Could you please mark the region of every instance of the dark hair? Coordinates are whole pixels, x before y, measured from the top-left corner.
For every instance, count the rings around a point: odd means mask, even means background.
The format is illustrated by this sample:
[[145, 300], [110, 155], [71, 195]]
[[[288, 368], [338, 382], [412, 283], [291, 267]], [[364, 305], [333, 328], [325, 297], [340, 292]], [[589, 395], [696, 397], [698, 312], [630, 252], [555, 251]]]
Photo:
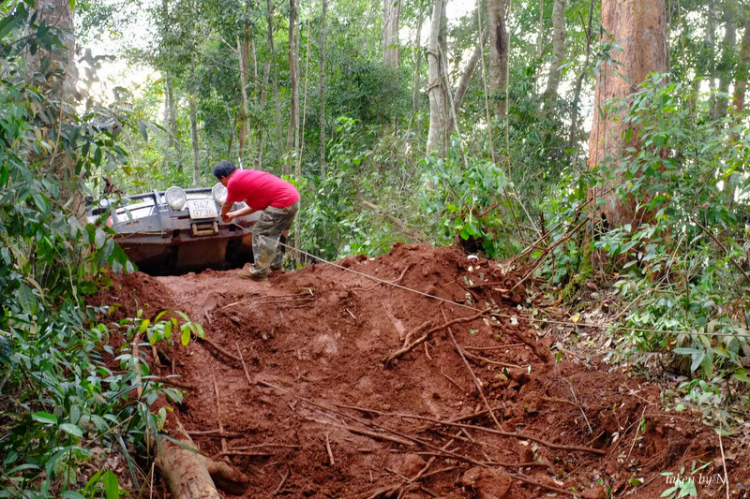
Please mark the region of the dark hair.
[[223, 177], [227, 177], [237, 169], [230, 161], [224, 160], [218, 163], [213, 170], [213, 174], [217, 179], [221, 179]]

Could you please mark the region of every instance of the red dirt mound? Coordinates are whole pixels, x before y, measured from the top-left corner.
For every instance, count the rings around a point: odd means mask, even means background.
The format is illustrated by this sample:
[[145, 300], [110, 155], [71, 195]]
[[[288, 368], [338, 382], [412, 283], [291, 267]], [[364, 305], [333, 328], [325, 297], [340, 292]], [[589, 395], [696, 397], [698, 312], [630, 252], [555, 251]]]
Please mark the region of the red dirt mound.
[[[579, 365], [565, 355], [558, 361], [554, 338], [537, 333], [524, 318], [522, 288], [512, 289], [519, 277], [491, 261], [470, 259], [456, 249], [398, 245], [387, 255], [374, 259], [353, 256], [338, 263], [348, 271], [325, 264], [312, 265], [294, 273], [275, 274], [264, 284], [239, 279], [235, 271], [153, 278], [138, 273], [117, 281], [120, 287], [99, 297], [103, 304], [115, 298], [130, 312], [147, 302], [154, 308], [181, 310], [203, 325], [210, 343], [198, 342], [173, 350], [173, 364], [158, 369], [183, 375], [190, 386], [178, 416], [205, 453], [225, 458], [253, 478], [245, 497], [357, 497], [534, 498], [552, 495], [592, 498], [619, 497], [655, 498], [672, 486], [662, 474], [709, 462], [698, 481], [699, 497], [725, 497], [723, 461], [727, 466], [731, 493], [738, 498], [749, 475], [741, 451], [725, 438], [726, 461], [721, 459], [718, 436], [685, 413], [662, 412], [659, 387], [630, 378], [606, 365]], [[375, 282], [357, 273], [372, 275], [392, 284]]]

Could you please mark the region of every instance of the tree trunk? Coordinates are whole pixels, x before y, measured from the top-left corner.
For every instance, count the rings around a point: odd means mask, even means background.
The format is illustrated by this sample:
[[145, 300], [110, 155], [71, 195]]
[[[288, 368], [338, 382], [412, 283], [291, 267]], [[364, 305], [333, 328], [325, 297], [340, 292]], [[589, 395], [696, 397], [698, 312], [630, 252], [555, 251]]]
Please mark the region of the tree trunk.
[[427, 53], [428, 61], [428, 94], [430, 105], [430, 122], [426, 150], [427, 154], [434, 154], [442, 155], [446, 152], [447, 110], [446, 95], [442, 75], [442, 67], [440, 53], [441, 40], [443, 33], [445, 16], [444, 11], [446, 0], [435, 0], [431, 21], [430, 36]]
[[237, 43], [237, 49], [240, 73], [241, 93], [242, 106], [240, 118], [240, 128], [238, 144], [239, 148], [238, 154], [239, 158], [239, 167], [243, 168], [245, 152], [247, 127], [249, 111], [247, 92], [248, 80], [248, 69], [246, 55], [248, 52], [248, 40], [246, 39], [241, 42], [238, 36]]
[[297, 70], [298, 66], [297, 61], [298, 52], [295, 31], [297, 20], [297, 0], [289, 0], [290, 9], [289, 30], [289, 46], [288, 53], [290, 72], [291, 100], [290, 105], [290, 117], [287, 138], [287, 143], [286, 147], [287, 159], [285, 163], [285, 173], [290, 173], [289, 168], [290, 162], [296, 155], [296, 150], [295, 145], [297, 137], [297, 125], [299, 113], [299, 79]]
[[[78, 94], [76, 87], [78, 76], [75, 58], [75, 50], [76, 42], [75, 35], [74, 16], [68, 0], [38, 0], [36, 4], [38, 17], [36, 23], [40, 24], [43, 22], [60, 30], [59, 35], [63, 45], [58, 50], [50, 51], [40, 48], [33, 56], [29, 53], [28, 62], [29, 77], [40, 71], [42, 61], [47, 57], [50, 62], [48, 72], [58, 68], [62, 73], [62, 78], [53, 77], [45, 80], [42, 89], [50, 93], [51, 100], [59, 99], [60, 108], [48, 112], [55, 115], [62, 121], [66, 120], [66, 110], [76, 105]], [[82, 191], [83, 179], [76, 172], [76, 161], [62, 148], [58, 148], [60, 138], [56, 136], [62, 129], [62, 123], [58, 122], [49, 133], [55, 144], [54, 150], [49, 157], [38, 158], [49, 163], [49, 170], [58, 176], [60, 183], [60, 198], [64, 203], [63, 207], [71, 213], [82, 223], [86, 224], [84, 196]]]
[[558, 96], [557, 93], [558, 87], [561, 77], [561, 72], [560, 68], [565, 55], [565, 0], [555, 0], [554, 3], [552, 20], [553, 22], [553, 50], [546, 90], [544, 94], [545, 107], [548, 108], [554, 104]]
[[[457, 116], [463, 99], [476, 67], [483, 51], [482, 46], [478, 45], [468, 61], [465, 69], [460, 78], [456, 91], [454, 102], [454, 112]], [[483, 45], [486, 44], [488, 37], [488, 31], [484, 30], [482, 34], [480, 43]], [[452, 126], [450, 132], [452, 132]]]
[[166, 172], [169, 164], [169, 151], [172, 147], [172, 138], [169, 129], [169, 85], [166, 77], [164, 80], [164, 104], [163, 127], [165, 131], [165, 145], [162, 164], [162, 170]]
[[417, 20], [417, 25], [415, 37], [414, 60], [414, 72], [412, 78], [412, 102], [413, 106], [412, 111], [412, 116], [417, 113], [419, 106], [419, 98], [421, 59], [421, 33], [424, 15], [423, 10], [425, 0], [419, 0], [419, 12]]
[[716, 100], [716, 107], [714, 111], [715, 118], [722, 118], [727, 115], [728, 107], [728, 94], [731, 81], [734, 74], [736, 43], [736, 26], [732, 16], [731, 8], [727, 5], [725, 8], [725, 35], [722, 44], [722, 52], [721, 59], [717, 67], [717, 71], [719, 74], [719, 81], [718, 94]]
[[283, 142], [283, 138], [281, 120], [281, 115], [278, 85], [278, 71], [273, 36], [273, 21], [274, 13], [272, 0], [267, 0], [268, 12], [268, 28], [267, 32], [269, 45], [271, 53], [271, 58], [273, 66], [273, 74], [274, 78], [273, 85], [275, 104], [276, 120], [277, 134], [279, 147], [279, 151], [284, 150]]
[[[197, 126], [197, 99], [195, 93], [191, 93], [190, 98], [191, 135], [193, 154], [194, 178], [194, 187], [201, 187], [201, 181], [199, 155], [198, 133]], [[195, 71], [194, 73], [194, 66], [191, 70], [191, 75], [194, 79]]]
[[[267, 59], [264, 63], [262, 87], [260, 94], [260, 100], [259, 109], [264, 111], [267, 100], [267, 90], [270, 79], [270, 71], [271, 61]], [[262, 131], [258, 134], [260, 135], [258, 142], [258, 154], [256, 155], [255, 166], [256, 169], [262, 169], [265, 140], [266, 135]]]
[[748, 79], [748, 73], [750, 73], [750, 18], [744, 22], [744, 32], [741, 44], [737, 69], [734, 96], [734, 104], [737, 112], [741, 113], [744, 109], [746, 90]]
[[399, 68], [399, 23], [401, 4], [401, 0], [383, 0], [383, 59], [385, 67], [395, 68]]
[[581, 70], [577, 76], [573, 99], [570, 110], [570, 119], [571, 123], [568, 140], [568, 149], [576, 148], [576, 157], [579, 149], [575, 147], [576, 138], [578, 134], [578, 115], [580, 99], [582, 89], [583, 81], [588, 70], [591, 48], [592, 36], [593, 14], [595, 6], [595, 0], [591, 0], [589, 8], [589, 12], [586, 36], [586, 47], [584, 64]]
[[706, 28], [702, 53], [705, 62], [705, 66], [702, 71], [708, 81], [709, 91], [709, 118], [715, 119], [716, 102], [715, 81], [715, 55], [716, 25], [715, 0], [708, 0], [708, 10], [706, 22]]
[[172, 84], [170, 72], [166, 71], [166, 78], [168, 89], [168, 93], [170, 124], [171, 142], [177, 154], [177, 162], [178, 166], [177, 171], [181, 173], [183, 170], [182, 145], [179, 134], [176, 111], [176, 105], [174, 95], [174, 85]]
[[508, 82], [508, 65], [507, 38], [504, 14], [505, 0], [487, 0], [488, 22], [490, 53], [489, 71], [490, 75], [490, 92], [495, 114], [502, 117], [507, 117], [507, 105], [505, 93]]
[[320, 82], [319, 86], [320, 114], [319, 124], [320, 130], [320, 140], [319, 163], [321, 177], [325, 177], [326, 173], [326, 123], [325, 100], [326, 39], [327, 13], [327, 0], [322, 0], [322, 21], [320, 41]]
[[620, 115], [611, 115], [606, 109], [606, 102], [611, 99], [628, 99], [650, 72], [666, 72], [668, 68], [668, 59], [666, 33], [666, 9], [665, 0], [602, 0], [602, 25], [605, 41], [620, 42], [622, 50], [609, 53], [614, 63], [603, 63], [602, 69], [597, 77], [593, 121], [589, 143], [589, 168], [601, 167], [602, 187], [589, 191], [589, 196], [602, 198], [605, 202], [597, 210], [605, 217], [609, 227], [620, 227], [626, 224], [638, 225], [636, 207], [639, 200], [632, 197], [622, 201], [616, 196], [615, 189], [618, 184], [625, 181], [624, 174], [618, 171], [619, 162], [615, 159], [608, 162], [606, 158], [617, 158], [627, 153], [626, 148], [639, 149], [638, 129], [634, 128], [626, 135], [631, 137], [630, 142], [625, 141], [626, 132], [629, 126]]

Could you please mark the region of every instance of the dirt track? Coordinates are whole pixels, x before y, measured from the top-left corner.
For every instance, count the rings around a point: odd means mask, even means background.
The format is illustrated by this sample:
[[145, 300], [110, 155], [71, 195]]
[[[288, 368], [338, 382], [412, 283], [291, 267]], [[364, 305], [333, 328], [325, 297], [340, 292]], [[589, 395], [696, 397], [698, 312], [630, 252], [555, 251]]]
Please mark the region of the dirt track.
[[[275, 275], [265, 284], [240, 279], [231, 271], [158, 278], [135, 274], [118, 279], [113, 289], [99, 296], [102, 303], [120, 302], [128, 313], [142, 307], [147, 317], [163, 307], [180, 310], [204, 325], [208, 338], [234, 357], [242, 356], [248, 368], [206, 343], [194, 342], [171, 352], [173, 366], [161, 366], [162, 374], [181, 374], [196, 389], [188, 390], [178, 416], [189, 431], [206, 431], [224, 427], [229, 461], [253, 477], [244, 497], [355, 497], [538, 498], [552, 494], [604, 499], [609, 486], [613, 497], [657, 498], [669, 486], [660, 472], [679, 471], [680, 464], [711, 462], [701, 474], [714, 477], [712, 483], [698, 486], [699, 497], [726, 497], [725, 488], [714, 475], [724, 476], [717, 435], [687, 414], [662, 412], [658, 387], [626, 376], [605, 364], [586, 365], [564, 354], [557, 362], [554, 337], [542, 337], [530, 327], [518, 305], [525, 297], [507, 292], [519, 277], [504, 274], [495, 262], [470, 260], [457, 249], [397, 245], [390, 254], [375, 259], [351, 258], [339, 262], [352, 269], [450, 300], [500, 312], [507, 317], [492, 319], [490, 314], [432, 332], [428, 340], [385, 367], [383, 359], [426, 332], [455, 319], [474, 316], [477, 312], [393, 287], [326, 265], [312, 265], [298, 272]], [[724, 440], [732, 497], [742, 497], [736, 481], [748, 479], [746, 449], [736, 451]], [[205, 453], [215, 456], [223, 451], [220, 435], [192, 435]], [[476, 374], [498, 424], [493, 421], [476, 388], [472, 373]], [[628, 483], [636, 477], [646, 483], [641, 488]], [[465, 356], [465, 362], [453, 344], [451, 333]]]

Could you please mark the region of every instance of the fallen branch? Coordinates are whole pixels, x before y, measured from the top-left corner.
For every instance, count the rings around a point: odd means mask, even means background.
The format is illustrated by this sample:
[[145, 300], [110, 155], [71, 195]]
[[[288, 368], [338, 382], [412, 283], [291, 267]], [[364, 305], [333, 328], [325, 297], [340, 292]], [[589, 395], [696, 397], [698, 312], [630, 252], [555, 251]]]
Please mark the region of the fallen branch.
[[531, 485], [537, 486], [557, 493], [562, 494], [573, 497], [577, 497], [578, 495], [568, 490], [546, 484], [545, 483], [536, 481], [529, 478], [524, 475], [516, 473], [510, 473], [510, 476], [515, 479]]
[[274, 455], [270, 453], [254, 452], [243, 451], [231, 450], [223, 451], [211, 457], [214, 458], [228, 456], [240, 456], [261, 457], [270, 457]]
[[225, 356], [237, 362], [241, 362], [241, 359], [237, 357], [220, 346], [214, 342], [206, 338], [199, 338], [199, 342], [208, 344]]
[[220, 402], [219, 391], [218, 386], [213, 368], [211, 365], [211, 372], [213, 380], [215, 399], [217, 415], [217, 420], [218, 426], [221, 436], [221, 441], [222, 453], [226, 453], [228, 449], [226, 439], [224, 435], [224, 430], [221, 418], [221, 407]]
[[329, 434], [327, 432], [326, 435], [326, 448], [329, 458], [330, 466], [333, 467], [335, 466], [335, 462], [334, 458], [330, 444]]
[[522, 370], [523, 366], [515, 365], [516, 364], [505, 363], [497, 361], [473, 354], [464, 350], [463, 349], [463, 354], [468, 358], [490, 364], [508, 368], [518, 368]]
[[274, 491], [272, 495], [273, 496], [277, 495], [282, 489], [290, 473], [290, 469], [287, 465], [287, 469], [280, 482], [276, 489]]
[[489, 312], [490, 311], [482, 311], [472, 316], [459, 318], [449, 321], [442, 325], [433, 328], [429, 330], [423, 335], [412, 343], [387, 356], [383, 362], [387, 366], [394, 360], [413, 350], [414, 348], [430, 338], [431, 335], [436, 332], [447, 328], [457, 323], [470, 322]]
[[471, 429], [488, 433], [520, 439], [533, 441], [551, 449], [588, 452], [599, 455], [607, 455], [606, 451], [598, 449], [582, 446], [555, 444], [547, 441], [527, 434], [497, 430], [476, 425], [465, 424], [448, 421], [443, 421], [423, 416], [404, 414], [399, 414], [400, 417], [426, 421], [440, 425]]
[[235, 437], [240, 437], [245, 435], [243, 433], [235, 432], [231, 432], [216, 430], [189, 430], [185, 433], [191, 436], [212, 436]]
[[[498, 428], [501, 429], [500, 424], [490, 406], [488, 401], [485, 397], [481, 382], [477, 377], [466, 358], [461, 348], [458, 344], [454, 336], [450, 327], [448, 327], [447, 330], [455, 348], [474, 381], [477, 391], [485, 405], [492, 419]], [[440, 309], [445, 320], [448, 320], [444, 309]]]
[[[489, 467], [496, 466], [508, 468], [517, 468], [534, 467], [549, 468], [548, 464], [536, 462], [514, 463], [510, 463], [494, 461], [490, 461], [486, 462], [476, 462], [484, 467]], [[456, 459], [455, 454], [445, 452], [427, 451], [425, 452], [416, 452], [417, 455], [422, 455], [447, 458], [448, 459]]]
[[408, 440], [387, 435], [364, 429], [355, 428], [350, 426], [333, 424], [335, 426], [344, 429], [353, 433], [358, 434], [363, 436], [367, 436], [374, 439], [383, 441], [387, 441], [410, 447], [412, 447], [416, 444], [410, 440]]

